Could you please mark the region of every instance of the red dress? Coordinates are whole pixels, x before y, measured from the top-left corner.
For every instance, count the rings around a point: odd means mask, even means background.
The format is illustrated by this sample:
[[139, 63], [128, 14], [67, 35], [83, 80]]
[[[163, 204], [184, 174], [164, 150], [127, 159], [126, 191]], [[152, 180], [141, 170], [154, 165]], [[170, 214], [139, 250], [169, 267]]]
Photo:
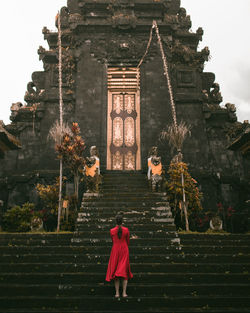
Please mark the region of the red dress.
[[113, 244], [110, 256], [107, 272], [106, 277], [106, 281], [110, 281], [115, 278], [117, 277], [121, 277], [127, 280], [133, 277], [133, 274], [131, 273], [129, 259], [129, 251], [128, 247], [129, 243], [129, 232], [128, 228], [124, 227], [122, 227], [122, 235], [121, 239], [119, 239], [118, 234], [118, 226], [115, 226], [117, 227], [111, 229], [110, 232], [111, 237]]

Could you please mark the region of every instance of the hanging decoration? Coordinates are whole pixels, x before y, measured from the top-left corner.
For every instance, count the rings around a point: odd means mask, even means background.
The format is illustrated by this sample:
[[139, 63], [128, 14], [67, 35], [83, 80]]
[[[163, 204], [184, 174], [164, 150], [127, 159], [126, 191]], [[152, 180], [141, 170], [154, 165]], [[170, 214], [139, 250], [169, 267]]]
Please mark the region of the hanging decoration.
[[[177, 138], [179, 138], [182, 131], [182, 125], [178, 126], [176, 114], [176, 110], [171, 82], [167, 60], [166, 56], [165, 55], [157, 23], [154, 19], [152, 25], [150, 32], [149, 39], [146, 49], [146, 50], [137, 67], [139, 69], [145, 58], [148, 53], [152, 40], [153, 32], [154, 28], [157, 38], [161, 54], [163, 65], [164, 74], [166, 78], [167, 82], [167, 86], [169, 94], [170, 100], [171, 108], [173, 123], [170, 127], [172, 130], [173, 135]], [[187, 207], [185, 187], [185, 183], [183, 173], [181, 175], [181, 181], [183, 200], [181, 204], [181, 209], [184, 213], [185, 218], [186, 230], [189, 231], [189, 224], [188, 220]], [[180, 148], [178, 149], [177, 150], [177, 158], [181, 160], [179, 162], [183, 161], [182, 160], [183, 156], [181, 152], [181, 148]], [[183, 141], [184, 139], [186, 137], [183, 137]]]
[[164, 51], [159, 31], [157, 23], [155, 20], [153, 20], [151, 30], [150, 28], [150, 33], [148, 43], [144, 54], [137, 66], [138, 70], [139, 69], [148, 53], [149, 49], [151, 45], [153, 34], [153, 30], [155, 29], [156, 34], [158, 42], [160, 49], [162, 60], [163, 62], [164, 74], [166, 77], [167, 81], [167, 85], [169, 93], [171, 106], [173, 122], [174, 127], [176, 131], [178, 127], [177, 122], [175, 105], [172, 88], [169, 72], [167, 60]]
[[171, 106], [173, 122], [174, 127], [176, 132], [177, 132], [178, 125], [177, 124], [176, 112], [173, 94], [171, 82], [169, 72], [167, 61], [163, 48], [161, 38], [159, 32], [158, 26], [156, 22], [157, 21], [153, 21], [153, 25], [152, 28], [155, 28], [156, 33], [161, 53], [163, 64], [164, 70], [164, 74], [166, 77], [167, 81], [167, 85], [169, 93]]

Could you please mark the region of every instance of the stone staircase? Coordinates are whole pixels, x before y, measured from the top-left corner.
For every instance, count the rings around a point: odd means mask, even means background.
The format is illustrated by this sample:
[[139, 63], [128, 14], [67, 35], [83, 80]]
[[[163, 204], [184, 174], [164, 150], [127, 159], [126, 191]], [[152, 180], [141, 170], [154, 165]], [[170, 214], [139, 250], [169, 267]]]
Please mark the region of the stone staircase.
[[[102, 313], [120, 312], [125, 313], [154, 312], [177, 313], [200, 312], [219, 313], [230, 312], [239, 313], [250, 312], [250, 235], [177, 235], [165, 193], [150, 193], [144, 174], [138, 173], [111, 173], [105, 174], [100, 196], [85, 194], [77, 222], [77, 231], [73, 234], [0, 234], [0, 313], [16, 312], [35, 313], [49, 312], [64, 313]], [[125, 226], [129, 227], [131, 233], [136, 239], [131, 239], [130, 250], [130, 261], [134, 278], [129, 282], [128, 289], [129, 298], [114, 299], [114, 285], [104, 281], [112, 243], [109, 237], [109, 229], [115, 225], [115, 217], [118, 212], [123, 212]]]

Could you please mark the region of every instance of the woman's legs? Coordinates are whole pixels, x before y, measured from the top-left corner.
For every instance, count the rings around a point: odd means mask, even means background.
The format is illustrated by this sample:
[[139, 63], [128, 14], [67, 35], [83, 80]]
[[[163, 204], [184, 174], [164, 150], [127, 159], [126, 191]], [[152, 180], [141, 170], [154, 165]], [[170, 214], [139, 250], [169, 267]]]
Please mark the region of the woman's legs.
[[[120, 282], [119, 278], [115, 278], [114, 280], [115, 290], [116, 292], [115, 297], [119, 297], [120, 295], [119, 290]], [[126, 293], [128, 281], [129, 280], [123, 279], [122, 284], [123, 290], [122, 295], [123, 297], [127, 297], [127, 293]]]
[[114, 281], [115, 288], [116, 292], [115, 297], [119, 297], [120, 296], [119, 292], [119, 288], [120, 282], [119, 278], [115, 278]]
[[127, 297], [126, 289], [127, 289], [128, 280], [124, 279], [123, 280], [123, 285], [122, 283], [123, 287], [123, 292], [122, 296], [125, 297]]

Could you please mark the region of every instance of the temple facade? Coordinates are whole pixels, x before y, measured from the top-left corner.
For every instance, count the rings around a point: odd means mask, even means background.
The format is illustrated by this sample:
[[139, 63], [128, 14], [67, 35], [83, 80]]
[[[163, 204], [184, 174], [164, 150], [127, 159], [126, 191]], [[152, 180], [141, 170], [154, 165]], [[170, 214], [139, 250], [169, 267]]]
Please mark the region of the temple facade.
[[[63, 50], [63, 87], [64, 121], [68, 123], [78, 122], [87, 147], [94, 145], [98, 147], [101, 163], [101, 171], [142, 171], [146, 173], [148, 151], [153, 146], [157, 146], [166, 170], [173, 156], [168, 143], [160, 140], [160, 132], [172, 122], [170, 100], [157, 39], [153, 32], [151, 46], [146, 51], [153, 19], [158, 25], [165, 54], [169, 64], [169, 71], [173, 90], [178, 122], [183, 121], [190, 125], [192, 135], [185, 141], [183, 149], [184, 161], [189, 164], [190, 171], [197, 180], [204, 195], [203, 206], [208, 209], [215, 209], [218, 202], [233, 206], [243, 206], [249, 191], [249, 160], [242, 157], [241, 153], [226, 149], [230, 144], [249, 124], [237, 122], [235, 105], [229, 103], [221, 107], [222, 98], [219, 85], [215, 80], [215, 75], [204, 71], [204, 65], [209, 59], [209, 49], [206, 47], [199, 52], [198, 45], [202, 39], [203, 31], [201, 27], [195, 32], [190, 31], [191, 21], [184, 8], [181, 8], [180, 0], [99, 0], [68, 0], [68, 6], [61, 9], [62, 42]], [[6, 126], [7, 131], [18, 138], [22, 144], [22, 149], [8, 152], [1, 162], [0, 169], [1, 184], [0, 197], [7, 206], [35, 200], [34, 186], [37, 181], [47, 182], [57, 175], [59, 167], [52, 141], [48, 141], [48, 132], [59, 116], [58, 73], [58, 33], [51, 31], [44, 27], [43, 34], [49, 45], [49, 51], [40, 46], [37, 52], [45, 70], [32, 73], [32, 81], [28, 83], [24, 99], [26, 103], [17, 102], [11, 106], [11, 124]], [[141, 65], [137, 66], [146, 52], [147, 53]]]

